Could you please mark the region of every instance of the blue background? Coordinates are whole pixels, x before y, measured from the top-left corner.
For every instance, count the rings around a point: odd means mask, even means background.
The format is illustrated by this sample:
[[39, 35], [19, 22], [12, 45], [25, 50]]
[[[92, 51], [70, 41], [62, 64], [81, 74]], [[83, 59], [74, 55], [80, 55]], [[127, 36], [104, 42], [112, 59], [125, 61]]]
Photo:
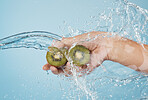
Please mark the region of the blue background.
[[[17, 33], [26, 31], [39, 30], [49, 31], [55, 33], [62, 35], [63, 34], [68, 34], [67, 27], [69, 25], [76, 29], [84, 29], [85, 22], [89, 20], [90, 16], [93, 16], [107, 8], [106, 4], [104, 0], [0, 0], [0, 38], [1, 38]], [[12, 99], [23, 100], [35, 99], [38, 100], [60, 100], [64, 92], [62, 89], [66, 89], [69, 85], [67, 81], [62, 80], [55, 75], [53, 75], [50, 71], [48, 76], [44, 70], [43, 72], [42, 67], [46, 62], [45, 54], [46, 56], [46, 51], [40, 51], [40, 50], [20, 48], [21, 49], [15, 49], [1, 50], [0, 53], [0, 100], [6, 99], [7, 100], [14, 100]], [[129, 0], [143, 8], [148, 9], [148, 0]], [[63, 87], [59, 87], [61, 83]], [[65, 22], [69, 24], [65, 25]]]

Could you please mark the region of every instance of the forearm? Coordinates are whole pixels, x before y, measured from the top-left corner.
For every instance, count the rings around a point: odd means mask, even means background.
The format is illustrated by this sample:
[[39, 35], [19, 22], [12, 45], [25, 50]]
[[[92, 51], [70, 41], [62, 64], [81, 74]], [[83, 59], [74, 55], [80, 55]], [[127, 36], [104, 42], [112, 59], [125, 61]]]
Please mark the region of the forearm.
[[111, 39], [112, 43], [112, 48], [109, 49], [108, 57], [108, 61], [109, 60], [120, 63], [121, 64], [131, 68], [135, 70], [144, 72], [148, 72], [148, 52], [145, 50], [148, 50], [148, 45], [144, 45], [145, 49], [141, 45], [134, 41], [124, 38], [116, 36]]

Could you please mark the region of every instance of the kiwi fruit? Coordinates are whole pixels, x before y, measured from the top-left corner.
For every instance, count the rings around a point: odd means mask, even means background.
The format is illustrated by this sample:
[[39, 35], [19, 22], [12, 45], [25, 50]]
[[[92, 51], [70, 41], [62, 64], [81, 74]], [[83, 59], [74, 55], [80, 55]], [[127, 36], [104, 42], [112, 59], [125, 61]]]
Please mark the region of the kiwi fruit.
[[77, 45], [72, 48], [70, 50], [68, 55], [73, 62], [73, 64], [75, 64], [77, 66], [82, 66], [88, 63], [90, 59], [90, 51], [85, 47], [81, 45]]
[[59, 49], [55, 47], [48, 47], [49, 50], [46, 55], [47, 62], [51, 65], [58, 67], [60, 67], [66, 64], [67, 60], [64, 54], [65, 54], [66, 50], [66, 48], [60, 49]]

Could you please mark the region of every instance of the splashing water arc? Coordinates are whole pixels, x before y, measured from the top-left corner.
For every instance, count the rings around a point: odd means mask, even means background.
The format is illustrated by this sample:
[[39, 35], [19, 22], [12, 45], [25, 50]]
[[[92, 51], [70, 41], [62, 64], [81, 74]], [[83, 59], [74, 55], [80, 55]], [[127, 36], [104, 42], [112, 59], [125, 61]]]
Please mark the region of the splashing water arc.
[[[73, 74], [73, 75], [70, 79], [71, 89], [65, 92], [67, 92], [66, 98], [71, 99], [78, 99], [97, 100], [108, 99], [113, 98], [111, 99], [116, 99], [124, 97], [124, 99], [144, 99], [142, 98], [148, 99], [148, 75], [129, 70], [130, 71], [124, 71], [129, 69], [123, 68], [121, 68], [121, 65], [112, 63], [113, 62], [106, 62], [99, 67], [92, 73], [90, 75], [79, 78], [79, 73], [76, 72], [76, 66], [72, 65], [71, 64], [72, 68], [71, 70]], [[98, 15], [92, 16], [91, 16], [89, 22], [88, 20], [84, 26], [83, 24], [83, 31], [78, 29], [73, 28], [69, 25], [64, 23], [64, 27], [70, 32], [64, 36], [73, 36], [77, 35], [82, 34], [85, 32], [95, 31], [99, 31], [112, 32], [114, 36], [115, 35], [119, 35], [133, 40], [136, 41], [141, 44], [148, 44], [147, 40], [148, 38], [148, 11], [134, 4], [129, 2], [126, 0], [117, 0], [113, 2], [110, 3], [114, 5], [114, 7], [109, 7], [102, 12], [101, 11]], [[50, 46], [53, 39], [54, 40], [58, 40], [60, 41], [62, 37], [56, 34], [50, 33], [51, 32], [39, 31], [34, 31], [30, 32], [25, 32], [14, 35], [1, 39], [0, 40], [0, 50], [3, 50], [13, 48], [22, 48], [20, 47], [29, 48], [33, 48], [41, 50], [45, 50], [48, 51], [48, 46]], [[117, 91], [124, 91], [122, 94]], [[137, 92], [132, 92], [132, 91], [136, 91]], [[124, 73], [119, 73], [122, 72]]]

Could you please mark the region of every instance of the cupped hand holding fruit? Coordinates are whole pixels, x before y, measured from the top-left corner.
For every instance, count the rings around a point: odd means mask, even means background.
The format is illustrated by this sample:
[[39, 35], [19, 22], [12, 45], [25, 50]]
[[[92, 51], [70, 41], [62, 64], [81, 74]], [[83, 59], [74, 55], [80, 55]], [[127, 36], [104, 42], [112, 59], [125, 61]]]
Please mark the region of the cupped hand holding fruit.
[[[106, 60], [108, 56], [107, 55], [107, 49], [105, 44], [107, 43], [107, 40], [100, 35], [101, 34], [105, 33], [103, 32], [92, 32], [88, 33], [84, 33], [84, 34], [73, 37], [64, 38], [63, 37], [61, 41], [53, 41], [52, 46], [56, 52], [55, 54], [50, 56], [51, 59], [54, 58], [54, 61], [51, 62], [57, 61], [60, 60], [60, 61], [63, 60], [62, 63], [55, 65], [54, 63], [50, 64], [48, 63], [43, 66], [43, 70], [50, 70], [55, 74], [61, 74], [61, 73], [66, 75], [69, 74], [71, 75], [72, 74], [70, 68], [71, 70], [71, 65], [69, 61], [73, 60], [72, 61], [72, 63], [77, 66], [80, 66], [77, 68], [79, 68], [78, 72], [81, 71], [85, 74], [85, 72], [88, 71], [90, 72], [97, 67], [105, 60]], [[68, 54], [66, 53], [68, 52], [64, 53], [68, 55], [56, 55], [58, 54], [62, 51], [61, 48], [65, 48], [67, 49], [69, 53]], [[87, 59], [80, 59], [84, 57], [85, 57], [85, 55]], [[78, 62], [74, 60], [78, 60], [76, 59], [81, 60], [81, 62], [80, 61]], [[82, 53], [83, 51], [85, 52], [84, 54]], [[65, 67], [61, 67], [62, 66], [66, 66]], [[51, 47], [48, 48], [51, 49]], [[67, 57], [68, 61], [66, 59]], [[98, 35], [97, 37], [95, 36]], [[73, 46], [76, 45], [75, 47]], [[53, 50], [48, 50], [51, 51]], [[49, 62], [48, 59], [47, 61]], [[70, 56], [70, 60], [69, 58]], [[61, 66], [59, 67], [57, 66]], [[84, 69], [85, 71], [83, 71]], [[61, 51], [58, 51], [59, 50]], [[91, 55], [88, 55], [89, 54]], [[47, 56], [46, 57], [47, 59]]]

